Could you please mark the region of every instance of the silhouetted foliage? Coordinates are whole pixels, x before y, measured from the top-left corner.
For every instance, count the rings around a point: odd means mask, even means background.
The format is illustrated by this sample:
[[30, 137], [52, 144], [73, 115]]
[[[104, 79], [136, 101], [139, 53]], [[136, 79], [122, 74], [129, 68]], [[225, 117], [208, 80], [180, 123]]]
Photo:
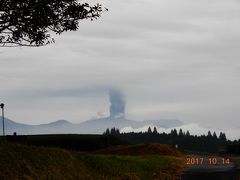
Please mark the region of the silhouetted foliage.
[[211, 138], [212, 136], [211, 132], [209, 130], [207, 136]]
[[146, 132], [140, 132], [136, 133], [132, 132], [126, 133], [121, 133], [119, 134], [115, 133], [115, 127], [112, 133], [110, 132], [111, 135], [117, 135], [117, 137], [122, 139], [124, 141], [132, 144], [153, 143], [169, 144], [175, 147], [176, 143], [177, 144], [180, 150], [200, 151], [211, 152], [217, 152], [224, 148], [228, 145], [235, 144], [239, 144], [239, 142], [235, 143], [229, 140], [227, 140], [225, 133], [220, 133], [219, 138], [214, 131], [213, 134], [209, 131], [207, 135], [203, 135], [199, 136], [195, 135], [191, 135], [188, 130], [185, 134], [181, 128], [178, 133], [176, 129], [172, 129], [170, 133], [169, 134], [165, 133], [158, 133], [156, 128], [152, 131], [150, 126]]
[[225, 133], [221, 132], [220, 131], [219, 139], [224, 142], [227, 140]]
[[177, 136], [178, 134], [176, 129], [171, 130], [171, 133], [170, 134], [174, 136]]
[[216, 132], [214, 132], [212, 137], [215, 139], [217, 139], [217, 137]]
[[118, 129], [114, 127], [112, 129], [111, 127], [110, 131], [108, 127], [105, 132], [104, 131], [103, 135], [116, 135], [120, 134], [120, 133], [119, 129]]
[[51, 38], [51, 33], [61, 34], [66, 31], [76, 31], [78, 28], [78, 21], [85, 19], [90, 19], [92, 20], [98, 18], [103, 10], [101, 4], [97, 4], [91, 7], [88, 3], [81, 3], [77, 0], [10, 0], [0, 0], [0, 46], [5, 46], [9, 47], [16, 46], [40, 46], [48, 44], [54, 42], [54, 38]]
[[179, 136], [184, 136], [184, 134], [181, 128], [180, 128], [179, 132]]
[[238, 144], [235, 140], [235, 142], [231, 144], [228, 144], [226, 148], [226, 152], [230, 154], [235, 154], [239, 155], [240, 153], [240, 141]]
[[103, 135], [109, 135], [110, 133], [110, 131], [108, 127], [105, 132], [104, 131]]
[[157, 129], [158, 128], [154, 127], [153, 132], [154, 134], [158, 134]]
[[152, 133], [151, 127], [149, 126], [147, 133], [148, 131], [148, 133]]

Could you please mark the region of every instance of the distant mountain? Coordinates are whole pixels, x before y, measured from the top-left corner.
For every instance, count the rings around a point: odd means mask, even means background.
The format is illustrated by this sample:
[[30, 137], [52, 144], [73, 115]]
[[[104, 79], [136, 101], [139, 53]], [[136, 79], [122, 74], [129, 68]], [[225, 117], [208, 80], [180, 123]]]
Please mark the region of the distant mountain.
[[[125, 104], [126, 104], [124, 95], [122, 91], [114, 88], [109, 90], [109, 117], [102, 118], [89, 120], [78, 124], [74, 124], [69, 122], [65, 120], [60, 120], [46, 124], [34, 125], [30, 125], [18, 123], [6, 118], [6, 124], [5, 129], [6, 134], [12, 134], [13, 132], [17, 132], [17, 134], [84, 134], [82, 133], [89, 134], [102, 134], [108, 128], [114, 127], [120, 129], [120, 130], [125, 127], [140, 128], [146, 126], [155, 126], [159, 128], [168, 128], [175, 127], [183, 125], [182, 121], [176, 120], [167, 120], [163, 119], [157, 120], [133, 121], [125, 118], [125, 111], [126, 109]], [[0, 132], [2, 128], [1, 118], [0, 121]]]
[[66, 120], [58, 120], [53, 122], [45, 124], [41, 124], [38, 126], [63, 126], [73, 124]]
[[[107, 118], [102, 118], [90, 120], [83, 122], [79, 124], [74, 124], [66, 120], [60, 120], [56, 121], [46, 124], [35, 125], [31, 125], [20, 123], [14, 122], [14, 121], [7, 118], [5, 118], [5, 130], [6, 134], [13, 134], [13, 132], [17, 132], [17, 134], [84, 134], [101, 134], [108, 128], [116, 127], [117, 128], [121, 129], [125, 127], [139, 128], [148, 125], [164, 128], [168, 128], [175, 127], [183, 125], [182, 121], [176, 120], [153, 120], [137, 121], [129, 120], [125, 118], [121, 117], [105, 117]], [[1, 116], [0, 118], [0, 133], [2, 129], [2, 127]]]
[[[73, 128], [74, 130], [75, 125], [65, 120], [60, 120], [56, 121], [46, 124], [34, 125], [30, 125], [16, 122], [7, 118], [5, 118], [5, 133], [8, 134], [12, 134], [15, 132], [17, 132], [17, 134], [53, 134], [70, 133]], [[3, 134], [1, 133], [2, 129], [2, 118], [0, 115], [0, 134]]]
[[110, 128], [115, 127], [121, 129], [125, 127], [130, 126], [134, 128], [139, 128], [148, 125], [156, 126], [157, 127], [168, 128], [175, 127], [183, 125], [183, 124], [181, 121], [177, 120], [152, 120], [138, 121], [130, 120], [123, 118], [116, 118], [106, 117], [108, 118], [103, 118], [85, 121], [85, 122], [79, 124], [82, 133], [100, 133], [104, 132], [107, 128]]
[[[29, 128], [30, 130], [29, 125], [27, 125], [20, 123], [15, 122], [7, 118], [5, 118], [5, 133], [8, 134], [12, 134], [14, 132], [19, 132], [21, 134], [28, 134]], [[1, 132], [0, 134], [2, 134], [2, 118], [0, 115], [0, 132]]]

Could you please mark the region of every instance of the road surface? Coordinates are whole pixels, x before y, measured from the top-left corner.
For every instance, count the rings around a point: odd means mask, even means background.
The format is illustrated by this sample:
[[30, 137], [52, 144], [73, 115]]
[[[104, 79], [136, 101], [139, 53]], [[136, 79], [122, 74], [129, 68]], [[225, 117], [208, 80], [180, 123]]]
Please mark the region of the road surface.
[[236, 164], [229, 159], [225, 157], [213, 156], [203, 156], [189, 155], [186, 160], [186, 164], [187, 168], [183, 175], [181, 176], [183, 180], [234, 180], [240, 180], [239, 177], [239, 171]]

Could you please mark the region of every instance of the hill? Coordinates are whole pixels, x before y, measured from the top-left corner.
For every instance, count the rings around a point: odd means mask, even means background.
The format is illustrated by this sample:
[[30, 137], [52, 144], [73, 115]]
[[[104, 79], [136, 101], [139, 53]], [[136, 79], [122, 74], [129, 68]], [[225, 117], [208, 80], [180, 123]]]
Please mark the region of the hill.
[[109, 136], [86, 134], [51, 134], [49, 135], [32, 135], [12, 136], [0, 137], [0, 140], [4, 139], [5, 137], [8, 142], [20, 143], [23, 144], [38, 146], [53, 147], [58, 147], [71, 150], [82, 151], [92, 151], [102, 149], [111, 146], [123, 144], [127, 143], [115, 136], [109, 135]]
[[110, 179], [116, 180], [125, 179], [154, 179], [160, 175], [164, 174], [165, 177], [174, 176], [174, 173], [179, 173], [179, 170], [182, 170], [182, 166], [179, 166], [181, 159], [169, 156], [146, 155], [142, 156], [101, 155], [97, 154], [89, 154], [71, 151], [55, 148], [51, 148], [30, 146], [0, 142], [0, 180], [32, 179], [36, 180], [53, 179], [65, 179], [72, 180], [79, 179], [88, 180], [101, 179], [105, 180]]
[[97, 151], [96, 153], [105, 154], [110, 154], [127, 155], [165, 155], [178, 157], [182, 157], [184, 155], [178, 151], [170, 146], [165, 144], [159, 144], [155, 143], [157, 144], [147, 144], [129, 145], [120, 145], [112, 147], [107, 148], [102, 150]]

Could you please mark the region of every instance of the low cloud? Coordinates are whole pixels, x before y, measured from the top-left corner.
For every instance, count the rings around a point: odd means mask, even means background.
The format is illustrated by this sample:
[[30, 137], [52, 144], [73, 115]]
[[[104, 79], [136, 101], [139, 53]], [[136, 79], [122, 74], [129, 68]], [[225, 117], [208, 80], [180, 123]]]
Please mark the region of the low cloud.
[[[203, 135], [207, 135], [209, 130], [213, 135], [213, 131], [214, 132], [219, 136], [220, 132], [224, 132], [229, 140], [238, 140], [240, 137], [240, 128], [238, 129], [224, 129], [210, 128], [202, 127], [195, 123], [190, 123], [192, 124], [188, 124], [173, 128], [164, 128], [156, 127], [159, 134], [160, 133], [164, 133], [162, 132], [169, 133], [172, 131], [170, 130], [176, 129], [178, 133], [181, 128], [185, 134], [188, 130], [189, 131], [191, 135], [199, 135], [197, 136]], [[154, 126], [150, 124], [149, 125], [139, 128], [135, 129], [131, 127], [126, 127], [121, 129], [120, 132], [124, 133], [131, 132], [147, 132], [150, 126], [153, 131]]]

